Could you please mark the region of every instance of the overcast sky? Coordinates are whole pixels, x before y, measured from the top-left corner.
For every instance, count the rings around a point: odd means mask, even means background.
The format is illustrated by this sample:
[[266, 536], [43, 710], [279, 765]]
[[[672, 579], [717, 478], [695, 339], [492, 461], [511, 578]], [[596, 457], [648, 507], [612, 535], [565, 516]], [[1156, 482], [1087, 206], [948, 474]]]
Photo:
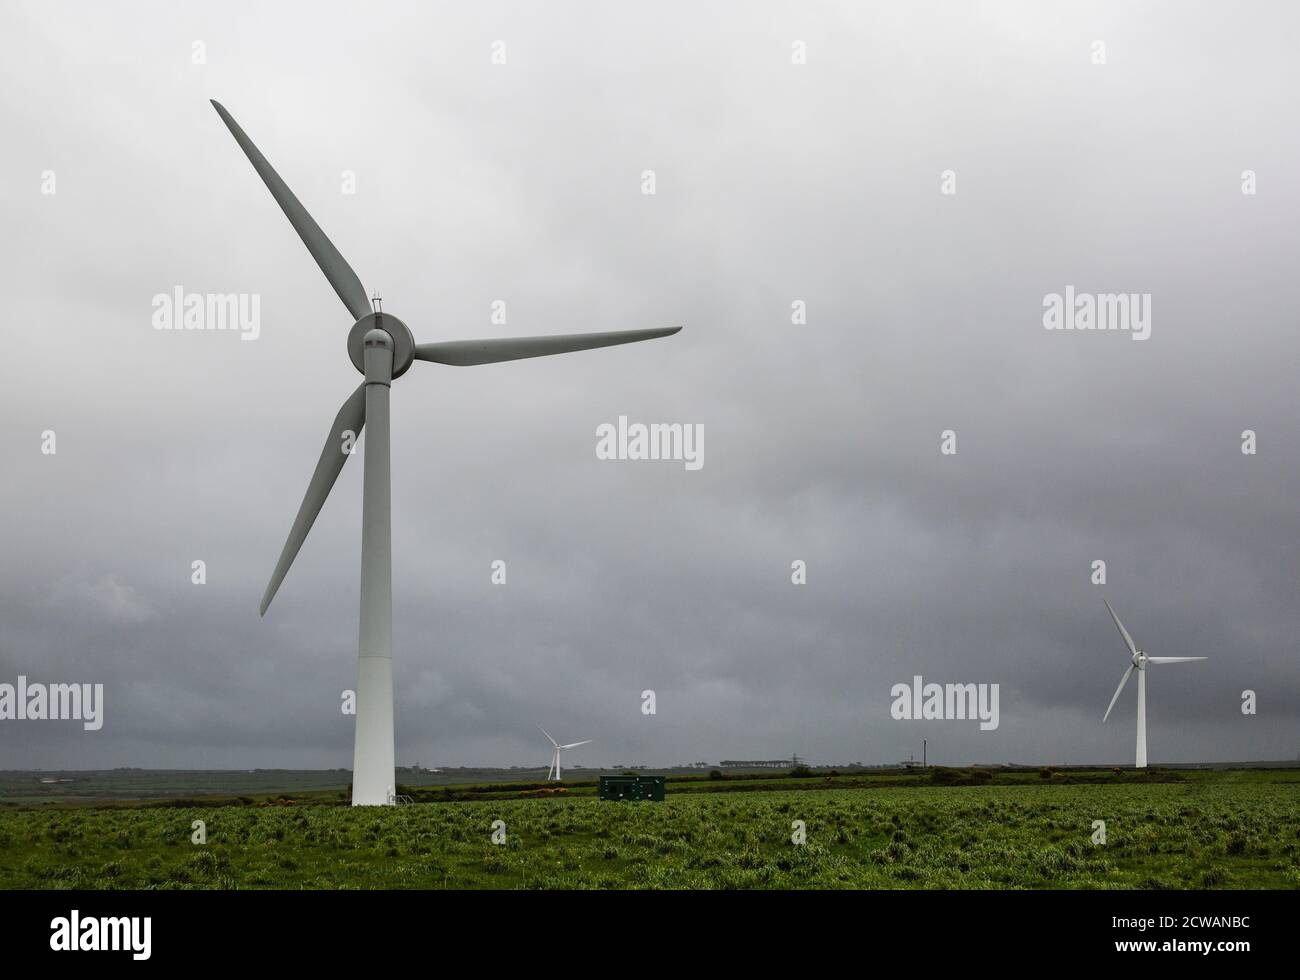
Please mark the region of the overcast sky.
[[[1101, 717], [1129, 658], [1101, 600], [1105, 596], [1151, 655], [1210, 657], [1148, 674], [1150, 761], [1294, 759], [1300, 751], [1296, 241], [1300, 238], [1300, 11], [1288, 3], [898, 4], [76, 4], [8, 2], [0, 15], [0, 216], [7, 353], [1, 360], [0, 681], [104, 683], [106, 723], [0, 721], [0, 768], [350, 767], [354, 721], [340, 712], [340, 691], [355, 686], [362, 463], [351, 460], [264, 620], [257, 607], [336, 410], [360, 380], [344, 349], [351, 320], [207, 100], [226, 105], [356, 270], [422, 341], [686, 325], [677, 337], [607, 350], [465, 369], [418, 362], [393, 385], [394, 667], [399, 765], [547, 764], [539, 723], [563, 741], [591, 738], [566, 764], [655, 764], [798, 755], [820, 762], [897, 762], [929, 744], [931, 762], [1132, 762], [1136, 690]], [[152, 329], [153, 297], [178, 288], [260, 296], [260, 337]], [[1000, 723], [892, 720], [890, 688], [919, 674], [928, 681], [1000, 684]], [[1151, 334], [1045, 331], [1043, 297], [1065, 290], [1151, 294]], [[619, 419], [703, 425], [705, 465], [596, 459], [596, 426]], [[957, 454], [940, 454], [942, 430], [956, 431]], [[807, 561], [807, 585], [791, 584], [793, 560]], [[1245, 689], [1258, 692], [1258, 715], [1241, 713]], [[507, 585], [490, 583], [492, 561], [506, 561]], [[1091, 583], [1093, 560], [1107, 561], [1107, 585]], [[1257, 432], [1257, 454], [1242, 454], [1242, 430]], [[192, 561], [206, 561], [207, 584], [191, 584]]]

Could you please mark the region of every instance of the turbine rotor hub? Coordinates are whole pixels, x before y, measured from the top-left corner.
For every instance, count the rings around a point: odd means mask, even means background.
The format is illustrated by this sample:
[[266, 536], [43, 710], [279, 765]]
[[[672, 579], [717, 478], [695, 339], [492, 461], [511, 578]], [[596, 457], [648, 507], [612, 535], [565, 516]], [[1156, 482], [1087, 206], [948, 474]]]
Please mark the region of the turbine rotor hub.
[[347, 348], [351, 361], [360, 373], [365, 374], [364, 351], [367, 344], [367, 336], [373, 329], [386, 333], [390, 339], [393, 352], [393, 380], [401, 376], [412, 364], [414, 357], [414, 339], [410, 330], [399, 318], [387, 313], [371, 313], [355, 322], [348, 336]]

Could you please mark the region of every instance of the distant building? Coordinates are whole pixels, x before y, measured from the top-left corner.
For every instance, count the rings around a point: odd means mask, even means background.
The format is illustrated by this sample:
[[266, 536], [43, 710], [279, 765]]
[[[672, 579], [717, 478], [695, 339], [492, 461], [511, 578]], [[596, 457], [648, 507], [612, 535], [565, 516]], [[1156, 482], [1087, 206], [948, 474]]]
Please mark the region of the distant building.
[[796, 764], [790, 759], [779, 759], [777, 760], [722, 760], [718, 765], [723, 768], [789, 768]]

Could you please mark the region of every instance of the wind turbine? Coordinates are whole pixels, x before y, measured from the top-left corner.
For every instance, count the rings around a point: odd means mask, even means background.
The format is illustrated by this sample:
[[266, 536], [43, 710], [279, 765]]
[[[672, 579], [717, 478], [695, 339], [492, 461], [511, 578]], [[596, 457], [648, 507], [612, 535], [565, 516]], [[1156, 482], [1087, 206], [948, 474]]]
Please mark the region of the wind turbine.
[[550, 766], [547, 773], [547, 780], [552, 779], [552, 772], [556, 781], [561, 780], [561, 751], [573, 748], [590, 743], [593, 740], [586, 740], [573, 743], [563, 744], [557, 743], [545, 730], [538, 726], [553, 746], [554, 750]]
[[395, 803], [394, 731], [391, 656], [391, 544], [389, 399], [391, 382], [404, 374], [415, 359], [456, 366], [488, 364], [648, 340], [677, 333], [681, 327], [535, 337], [471, 340], [416, 344], [409, 328], [399, 318], [372, 308], [358, 276], [222, 104], [212, 104], [354, 320], [346, 344], [348, 356], [365, 379], [344, 402], [332, 424], [307, 489], [259, 608], [263, 617], [351, 452], [351, 445], [364, 426], [370, 426], [364, 454], [359, 645], [352, 805], [382, 805]]
[[1138, 674], [1138, 689], [1136, 735], [1136, 768], [1147, 768], [1146, 722], [1146, 692], [1145, 675], [1148, 664], [1165, 664], [1206, 660], [1206, 657], [1152, 657], [1137, 649], [1131, 637], [1107, 601], [1103, 600], [1122, 637], [1131, 655], [1131, 664], [1124, 673], [1103, 719], [1105, 722], [1131, 674], [1136, 670]]

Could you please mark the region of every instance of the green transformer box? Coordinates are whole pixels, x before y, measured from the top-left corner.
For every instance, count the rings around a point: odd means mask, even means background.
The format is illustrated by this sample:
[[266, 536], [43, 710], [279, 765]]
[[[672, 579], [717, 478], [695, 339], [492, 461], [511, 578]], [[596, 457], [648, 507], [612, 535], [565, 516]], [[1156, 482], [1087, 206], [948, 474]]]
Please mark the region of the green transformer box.
[[665, 776], [626, 775], [599, 777], [599, 799], [604, 800], [640, 800], [663, 801], [665, 792]]

